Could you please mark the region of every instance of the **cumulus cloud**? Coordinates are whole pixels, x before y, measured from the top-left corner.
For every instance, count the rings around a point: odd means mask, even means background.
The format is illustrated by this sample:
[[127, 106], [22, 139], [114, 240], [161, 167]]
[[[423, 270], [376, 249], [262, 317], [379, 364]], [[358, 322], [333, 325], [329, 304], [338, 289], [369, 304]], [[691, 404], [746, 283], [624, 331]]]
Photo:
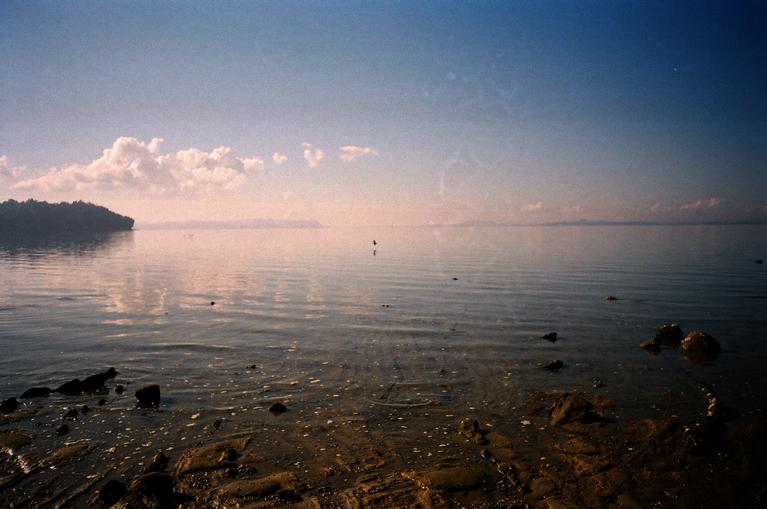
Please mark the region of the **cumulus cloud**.
[[304, 149], [304, 158], [310, 168], [314, 168], [318, 166], [320, 162], [324, 159], [324, 152], [318, 148], [314, 148], [312, 144], [305, 141], [302, 145]]
[[680, 206], [680, 210], [698, 210], [710, 208], [714, 208], [724, 203], [726, 201], [722, 198], [716, 197], [711, 197], [707, 199], [698, 199], [697, 201]]
[[159, 153], [163, 138], [154, 138], [147, 143], [131, 137], [121, 137], [116, 139], [112, 146], [104, 150], [101, 157], [87, 164], [74, 164], [51, 168], [41, 176], [17, 182], [12, 189], [25, 190], [39, 190], [57, 192], [92, 189], [102, 190], [119, 189], [134, 189], [161, 194], [183, 191], [189, 192], [223, 190], [231, 190], [243, 184], [247, 179], [247, 174], [263, 170], [263, 161], [259, 158], [241, 158], [236, 156], [231, 148], [223, 146], [208, 152], [194, 148], [163, 154]]
[[345, 162], [352, 162], [364, 156], [378, 156], [378, 152], [376, 149], [369, 147], [365, 147], [350, 145], [339, 147], [340, 153], [340, 159]]
[[285, 163], [288, 159], [288, 157], [284, 154], [278, 153], [280, 152], [277, 152], [273, 153], [272, 158], [273, 162], [278, 166], [280, 166]]
[[541, 201], [537, 201], [539, 202], [530, 203], [525, 205], [520, 208], [524, 212], [537, 212], [542, 211], [544, 207], [544, 203]]

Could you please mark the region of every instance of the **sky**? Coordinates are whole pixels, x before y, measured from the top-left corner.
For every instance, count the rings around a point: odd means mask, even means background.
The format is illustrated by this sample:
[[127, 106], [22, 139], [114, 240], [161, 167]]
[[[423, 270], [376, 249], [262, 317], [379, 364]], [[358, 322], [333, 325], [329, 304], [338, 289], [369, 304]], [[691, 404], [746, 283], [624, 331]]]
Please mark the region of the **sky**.
[[0, 1], [0, 200], [95, 201], [142, 223], [185, 220], [304, 219], [331, 225], [448, 224], [478, 221], [521, 224], [576, 220], [694, 221], [767, 219], [767, 4], [763, 2], [586, 1], [432, 2], [267, 2], [21, 1]]

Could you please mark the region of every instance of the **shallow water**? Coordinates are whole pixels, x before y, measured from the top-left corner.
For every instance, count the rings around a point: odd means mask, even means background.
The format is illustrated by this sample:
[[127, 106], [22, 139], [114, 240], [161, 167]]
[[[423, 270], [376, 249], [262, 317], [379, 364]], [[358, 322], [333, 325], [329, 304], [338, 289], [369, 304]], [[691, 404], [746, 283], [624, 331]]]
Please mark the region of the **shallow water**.
[[[518, 409], [534, 391], [577, 390], [596, 392], [616, 402], [614, 417], [621, 420], [696, 413], [702, 403], [694, 386], [699, 380], [713, 385], [728, 404], [744, 415], [761, 413], [767, 381], [767, 266], [753, 261], [767, 256], [767, 228], [761, 226], [595, 226], [589, 227], [399, 228], [332, 228], [297, 230], [140, 231], [81, 237], [0, 237], [0, 398], [16, 396], [31, 386], [53, 386], [114, 366], [120, 373], [113, 383], [128, 384], [124, 395], [109, 394], [106, 407], [73, 423], [68, 441], [93, 440], [105, 442], [86, 468], [107, 465], [126, 472], [160, 448], [172, 451], [204, 440], [214, 432], [223, 436], [264, 430], [263, 442], [276, 444], [290, 435], [290, 446], [279, 453], [286, 464], [305, 464], [354, 444], [357, 438], [329, 440], [327, 432], [375, 434], [378, 442], [414, 452], [408, 461], [418, 462], [430, 447], [440, 453], [440, 437], [454, 427], [456, 418], [470, 413], [501, 424], [517, 435], [535, 431], [519, 424], [524, 417]], [[690, 364], [678, 351], [667, 349], [654, 356], [638, 348], [662, 323], [678, 322], [685, 331], [704, 330], [719, 340], [723, 350], [719, 359], [705, 364]], [[53, 451], [59, 444], [52, 431], [61, 421], [62, 408], [88, 403], [93, 408], [98, 397], [53, 396], [29, 403], [38, 413], [18, 425], [41, 436], [35, 447]], [[153, 413], [134, 409], [133, 388], [157, 382], [162, 390], [162, 407]], [[537, 364], [558, 357], [566, 366], [556, 374], [541, 369]], [[274, 400], [285, 402], [290, 411], [276, 418], [265, 411]], [[539, 338], [550, 330], [560, 333], [556, 344]], [[601, 389], [590, 387], [593, 375], [605, 381]]]

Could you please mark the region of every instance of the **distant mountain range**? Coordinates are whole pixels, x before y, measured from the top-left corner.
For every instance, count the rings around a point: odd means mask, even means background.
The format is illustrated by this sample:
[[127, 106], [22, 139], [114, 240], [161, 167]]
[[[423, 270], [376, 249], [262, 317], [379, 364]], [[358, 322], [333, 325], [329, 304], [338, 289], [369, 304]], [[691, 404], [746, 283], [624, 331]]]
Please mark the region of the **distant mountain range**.
[[81, 201], [72, 202], [50, 203], [31, 199], [23, 202], [11, 200], [0, 203], [0, 231], [9, 232], [97, 232], [127, 230], [131, 230], [134, 224], [132, 218], [115, 213], [104, 207]]
[[303, 228], [321, 228], [323, 227], [319, 222], [311, 220], [281, 220], [259, 219], [249, 219], [247, 220], [221, 221], [191, 221], [169, 222], [147, 223], [139, 223], [138, 228], [143, 230], [166, 229], [256, 229]]
[[767, 219], [748, 219], [733, 221], [653, 221], [618, 221], [598, 220], [580, 219], [582, 220], [538, 223], [499, 223], [492, 221], [467, 221], [455, 224], [439, 225], [428, 225], [432, 226], [455, 227], [498, 227], [521, 226], [623, 226], [680, 225], [760, 225], [767, 224]]

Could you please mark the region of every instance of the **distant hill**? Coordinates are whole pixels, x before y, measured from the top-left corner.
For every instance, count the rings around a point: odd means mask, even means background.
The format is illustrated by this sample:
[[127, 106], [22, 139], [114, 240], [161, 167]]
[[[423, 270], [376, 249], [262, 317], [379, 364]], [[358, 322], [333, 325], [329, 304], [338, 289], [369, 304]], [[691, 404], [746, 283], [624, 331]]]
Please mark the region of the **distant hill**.
[[11, 200], [0, 203], [0, 231], [28, 232], [39, 231], [76, 231], [80, 232], [91, 231], [106, 231], [131, 230], [135, 222], [132, 218], [117, 214], [104, 207], [81, 201], [72, 202], [50, 203], [31, 199], [23, 202]]
[[281, 220], [259, 219], [250, 219], [248, 220], [218, 221], [193, 221], [173, 222], [151, 223], [141, 223], [137, 226], [142, 230], [161, 229], [265, 229], [288, 228], [323, 228], [319, 222], [311, 220]]

